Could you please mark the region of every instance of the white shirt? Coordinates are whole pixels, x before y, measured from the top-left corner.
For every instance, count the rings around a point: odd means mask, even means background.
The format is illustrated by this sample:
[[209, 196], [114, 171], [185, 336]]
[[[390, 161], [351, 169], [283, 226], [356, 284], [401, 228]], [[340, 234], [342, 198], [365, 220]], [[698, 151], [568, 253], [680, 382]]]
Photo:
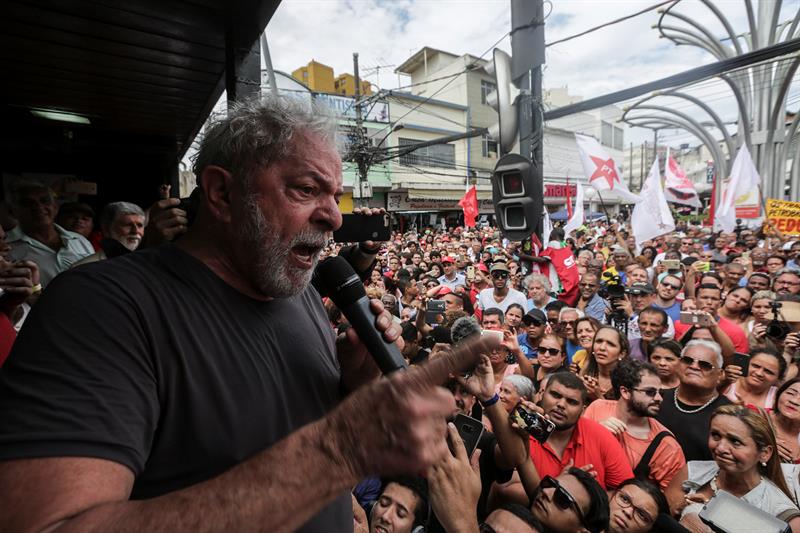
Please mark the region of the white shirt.
[[13, 261], [29, 260], [35, 262], [39, 268], [41, 284], [44, 288], [56, 275], [65, 270], [81, 259], [94, 253], [92, 245], [82, 235], [64, 229], [58, 225], [54, 225], [63, 245], [57, 252], [39, 241], [28, 236], [18, 226], [8, 232], [6, 242], [12, 247], [7, 257]]
[[448, 280], [445, 275], [440, 276], [437, 281], [438, 281], [440, 285], [445, 286], [453, 290], [459, 285], [466, 286], [466, 279], [464, 275], [460, 273], [456, 273], [453, 280]]
[[494, 288], [487, 288], [480, 291], [477, 300], [477, 304], [480, 309], [485, 310], [491, 308], [499, 308], [504, 314], [510, 305], [514, 303], [520, 305], [522, 309], [526, 309], [527, 303], [527, 299], [523, 293], [514, 289], [509, 289], [504, 299], [498, 303], [493, 296], [494, 292]]

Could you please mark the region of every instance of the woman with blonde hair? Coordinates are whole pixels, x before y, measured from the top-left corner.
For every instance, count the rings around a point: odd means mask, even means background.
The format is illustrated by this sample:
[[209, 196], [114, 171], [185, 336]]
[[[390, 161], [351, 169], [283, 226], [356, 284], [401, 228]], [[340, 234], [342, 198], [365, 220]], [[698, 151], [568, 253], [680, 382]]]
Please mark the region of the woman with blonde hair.
[[746, 502], [788, 523], [793, 532], [800, 532], [800, 512], [787, 485], [780, 463], [775, 436], [766, 417], [762, 414], [740, 405], [727, 405], [717, 408], [710, 421], [708, 444], [714, 461], [689, 461], [686, 466], [675, 475], [666, 492], [672, 513], [680, 517], [681, 523], [692, 531], [710, 531], [698, 516], [704, 505], [721, 490], [740, 498]]

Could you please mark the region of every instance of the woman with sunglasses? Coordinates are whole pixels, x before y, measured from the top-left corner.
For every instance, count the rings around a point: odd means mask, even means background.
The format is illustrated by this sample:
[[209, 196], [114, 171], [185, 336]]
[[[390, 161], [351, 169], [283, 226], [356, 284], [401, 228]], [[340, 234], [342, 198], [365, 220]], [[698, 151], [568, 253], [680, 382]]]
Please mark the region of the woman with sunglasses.
[[723, 301], [722, 305], [718, 311], [719, 315], [738, 325], [744, 330], [745, 326], [750, 314], [750, 308], [751, 302], [754, 292], [750, 289], [746, 287], [738, 287], [728, 292]]
[[580, 347], [575, 353], [572, 358], [571, 371], [578, 373], [585, 365], [588, 354], [591, 348], [595, 333], [601, 326], [600, 322], [592, 317], [583, 317], [576, 320], [574, 324], [575, 336]]
[[670, 339], [658, 339], [648, 345], [647, 349], [648, 361], [656, 367], [661, 383], [661, 387], [662, 391], [666, 389], [675, 389], [680, 383], [679, 377], [680, 361], [682, 348], [681, 344], [674, 340]]
[[536, 391], [540, 390], [543, 381], [550, 375], [561, 370], [564, 370], [566, 365], [566, 354], [564, 350], [563, 339], [554, 333], [549, 333], [544, 335], [540, 341], [536, 351], [537, 355], [536, 364], [532, 365], [534, 379], [533, 384]]
[[752, 350], [746, 370], [735, 364], [730, 364], [725, 367], [725, 378], [721, 384], [724, 389], [724, 395], [734, 403], [740, 403], [754, 410], [770, 410], [774, 404], [777, 390], [777, 385], [784, 377], [787, 367], [787, 362], [777, 351], [766, 348]]
[[643, 533], [652, 531], [659, 514], [669, 514], [669, 508], [666, 498], [656, 485], [649, 481], [641, 479], [633, 478], [622, 483], [612, 495], [609, 502], [610, 520], [608, 533]]
[[681, 517], [681, 523], [692, 531], [711, 531], [698, 516], [704, 504], [714, 497], [719, 490], [723, 490], [788, 523], [793, 532], [800, 532], [800, 510], [793, 500], [780, 466], [775, 437], [765, 417], [741, 405], [726, 405], [716, 409], [711, 419], [708, 437], [708, 446], [714, 461], [690, 461], [673, 479], [666, 493], [673, 514]]
[[800, 464], [800, 378], [794, 378], [783, 383], [775, 395], [775, 400], [773, 408], [769, 415], [769, 419], [776, 438], [778, 455], [783, 463]]
[[619, 361], [629, 355], [629, 343], [625, 334], [610, 326], [601, 326], [596, 333], [584, 367], [579, 374], [586, 386], [590, 400], [601, 399], [615, 399], [610, 375]]

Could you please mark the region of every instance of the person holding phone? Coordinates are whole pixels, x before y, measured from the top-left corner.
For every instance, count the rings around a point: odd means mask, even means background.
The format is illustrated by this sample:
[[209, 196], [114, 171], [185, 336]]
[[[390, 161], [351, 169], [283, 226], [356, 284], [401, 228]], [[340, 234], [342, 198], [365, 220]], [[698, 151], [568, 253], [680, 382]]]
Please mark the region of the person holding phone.
[[771, 410], [775, 402], [776, 393], [778, 389], [777, 384], [781, 382], [787, 370], [787, 362], [777, 351], [767, 348], [760, 348], [753, 351], [748, 358], [746, 353], [741, 361], [735, 361], [725, 367], [725, 378], [721, 384], [725, 396], [734, 403], [740, 403], [753, 410]]
[[610, 326], [602, 326], [596, 333], [585, 365], [579, 375], [585, 384], [590, 401], [603, 398], [608, 399], [613, 399], [614, 393], [610, 375], [619, 361], [629, 355], [629, 343], [624, 333]]
[[719, 490], [723, 490], [768, 513], [788, 523], [793, 532], [800, 532], [800, 510], [792, 499], [792, 494], [786, 483], [780, 464], [775, 436], [766, 418], [760, 414], [743, 406], [728, 405], [717, 408], [711, 416], [707, 442], [713, 460], [701, 461], [691, 461], [675, 475], [666, 492], [672, 514], [680, 517], [680, 522], [693, 531], [711, 531], [698, 516], [704, 504], [713, 498]]

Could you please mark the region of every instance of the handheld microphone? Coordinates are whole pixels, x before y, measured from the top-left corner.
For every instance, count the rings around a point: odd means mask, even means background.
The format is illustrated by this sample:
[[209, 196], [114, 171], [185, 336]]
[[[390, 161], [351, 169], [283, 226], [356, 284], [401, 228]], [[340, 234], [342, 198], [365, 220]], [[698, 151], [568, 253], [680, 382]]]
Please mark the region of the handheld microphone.
[[370, 307], [370, 301], [366, 294], [362, 281], [347, 261], [341, 257], [333, 256], [322, 261], [318, 264], [315, 274], [328, 296], [345, 316], [377, 364], [383, 374], [387, 374], [408, 367], [397, 346], [386, 341], [375, 325], [376, 317]]

